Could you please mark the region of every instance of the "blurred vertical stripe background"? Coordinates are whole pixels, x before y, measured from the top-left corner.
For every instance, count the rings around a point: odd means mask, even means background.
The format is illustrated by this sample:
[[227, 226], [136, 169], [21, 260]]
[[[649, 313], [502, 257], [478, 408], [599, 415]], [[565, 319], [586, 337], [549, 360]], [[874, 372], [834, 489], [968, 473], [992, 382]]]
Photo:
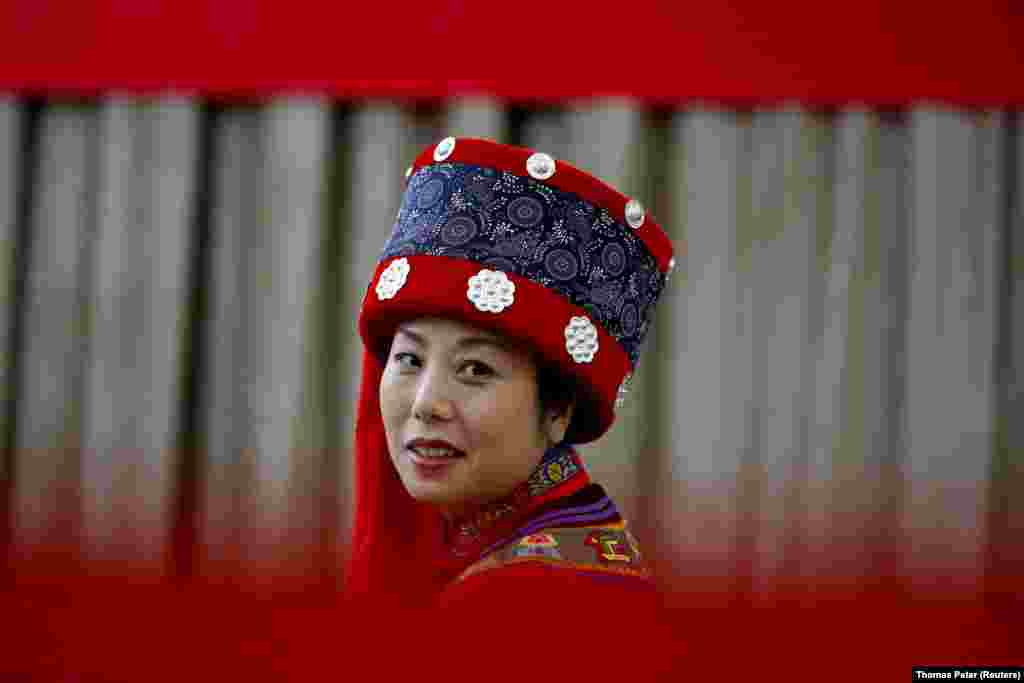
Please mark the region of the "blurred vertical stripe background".
[[581, 451], [661, 566], [677, 577], [731, 577], [741, 593], [767, 593], [778, 582], [840, 581], [857, 586], [896, 576], [910, 592], [946, 586], [971, 596], [1000, 578], [1018, 595], [1024, 570], [1024, 116], [1024, 12], [1005, 0], [960, 4], [862, 2], [830, 14], [806, 0], [770, 5], [738, 0], [696, 6], [641, 0], [625, 6], [561, 2], [533, 8], [474, 3], [207, 3], [185, 0], [175, 3], [7, 3], [0, 7], [0, 506], [0, 547], [11, 575], [65, 570], [217, 581], [288, 575], [340, 586], [352, 509], [351, 443], [361, 346], [354, 329], [359, 304], [398, 209], [405, 169], [419, 150], [447, 136], [480, 136], [542, 150], [600, 176], [652, 210], [676, 245], [677, 263], [627, 401], [609, 435]]
[[687, 575], [737, 575], [757, 586], [775, 578], [832, 574], [854, 580], [884, 573], [976, 585], [988, 576], [1024, 573], [1024, 397], [1023, 117], [1017, 111], [920, 104], [900, 109], [773, 107], [656, 106], [628, 97], [519, 105], [479, 96], [416, 104], [398, 100], [343, 102], [320, 96], [274, 96], [257, 103], [231, 103], [194, 96], [107, 96], [85, 99], [13, 95], [0, 100], [0, 328], [4, 444], [0, 473], [4, 549], [13, 561], [82, 562], [184, 577], [286, 573], [340, 581], [352, 501], [350, 446], [361, 348], [353, 325], [368, 279], [396, 215], [406, 167], [421, 147], [448, 135], [485, 137], [535, 147], [593, 172], [650, 206], [677, 246], [677, 265], [625, 407], [608, 436], [581, 449], [591, 469], [674, 569]]

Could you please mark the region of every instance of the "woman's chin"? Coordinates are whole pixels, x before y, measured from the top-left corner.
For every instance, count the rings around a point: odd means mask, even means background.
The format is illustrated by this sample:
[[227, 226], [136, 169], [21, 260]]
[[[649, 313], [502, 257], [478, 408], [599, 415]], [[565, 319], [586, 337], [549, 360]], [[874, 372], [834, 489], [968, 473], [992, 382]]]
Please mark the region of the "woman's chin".
[[414, 472], [403, 472], [402, 480], [407, 492], [418, 502], [442, 506], [453, 505], [461, 499], [460, 486], [446, 478], [434, 477], [420, 477]]

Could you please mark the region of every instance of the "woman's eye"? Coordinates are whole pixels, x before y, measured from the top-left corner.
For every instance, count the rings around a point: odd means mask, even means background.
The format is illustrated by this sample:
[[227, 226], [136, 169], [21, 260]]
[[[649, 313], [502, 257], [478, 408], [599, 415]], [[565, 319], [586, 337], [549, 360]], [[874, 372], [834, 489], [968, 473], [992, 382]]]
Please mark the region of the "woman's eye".
[[402, 368], [411, 368], [416, 367], [419, 359], [413, 354], [406, 352], [395, 353], [393, 357], [394, 362]]
[[478, 361], [470, 361], [463, 364], [462, 368], [465, 374], [473, 378], [480, 378], [489, 376], [494, 374], [494, 371], [487, 365]]

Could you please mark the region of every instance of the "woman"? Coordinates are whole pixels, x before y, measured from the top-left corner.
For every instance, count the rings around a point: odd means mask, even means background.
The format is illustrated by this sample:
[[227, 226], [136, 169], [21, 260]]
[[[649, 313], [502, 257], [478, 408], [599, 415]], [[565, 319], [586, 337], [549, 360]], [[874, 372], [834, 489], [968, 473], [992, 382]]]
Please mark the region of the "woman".
[[671, 244], [641, 205], [580, 170], [544, 154], [482, 140], [448, 138], [423, 152], [407, 173], [408, 184], [399, 214], [365, 297], [358, 325], [365, 349], [356, 439], [358, 494], [348, 588], [356, 594], [389, 595], [404, 603], [442, 604], [532, 579], [645, 590], [650, 579], [632, 535], [601, 487], [591, 482], [573, 445], [597, 440], [611, 425], [616, 404], [636, 367], [640, 346], [673, 263]]

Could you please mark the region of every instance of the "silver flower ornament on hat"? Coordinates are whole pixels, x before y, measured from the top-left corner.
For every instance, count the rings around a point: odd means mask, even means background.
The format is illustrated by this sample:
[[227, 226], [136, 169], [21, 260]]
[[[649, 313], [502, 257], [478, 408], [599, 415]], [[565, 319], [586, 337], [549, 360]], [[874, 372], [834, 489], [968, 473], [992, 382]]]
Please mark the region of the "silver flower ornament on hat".
[[436, 162], [441, 162], [450, 157], [455, 148], [456, 142], [455, 137], [446, 137], [436, 146], [433, 157]]
[[595, 326], [586, 316], [575, 316], [570, 319], [564, 330], [566, 342], [566, 350], [576, 363], [588, 363], [592, 361], [599, 348], [597, 330]]
[[398, 258], [390, 263], [388, 267], [382, 272], [378, 280], [375, 290], [379, 300], [392, 299], [406, 282], [410, 271], [410, 266], [406, 258]]
[[526, 165], [527, 171], [530, 176], [539, 180], [546, 180], [550, 178], [555, 174], [556, 166], [554, 159], [549, 155], [541, 152], [533, 153], [527, 160]]
[[646, 212], [642, 204], [638, 200], [632, 199], [626, 204], [624, 213], [626, 221], [630, 227], [635, 230], [640, 228], [644, 224]]
[[511, 306], [514, 301], [515, 284], [510, 280], [504, 272], [482, 269], [475, 275], [469, 278], [468, 283], [467, 297], [479, 311], [498, 313]]

